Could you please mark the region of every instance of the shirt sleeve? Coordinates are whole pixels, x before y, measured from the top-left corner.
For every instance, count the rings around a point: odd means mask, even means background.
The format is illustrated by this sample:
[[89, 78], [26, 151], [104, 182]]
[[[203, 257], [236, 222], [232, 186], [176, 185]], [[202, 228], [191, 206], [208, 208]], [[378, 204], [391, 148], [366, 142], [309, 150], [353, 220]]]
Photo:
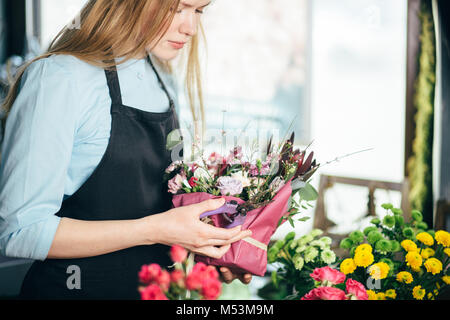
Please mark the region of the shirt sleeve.
[[59, 211], [64, 197], [65, 185], [77, 124], [76, 82], [70, 69], [48, 59], [40, 59], [28, 67], [22, 79], [18, 95], [13, 105], [5, 127], [5, 132], [2, 148], [0, 170], [0, 253], [6, 256], [39, 260], [46, 259], [60, 220], [55, 214]]

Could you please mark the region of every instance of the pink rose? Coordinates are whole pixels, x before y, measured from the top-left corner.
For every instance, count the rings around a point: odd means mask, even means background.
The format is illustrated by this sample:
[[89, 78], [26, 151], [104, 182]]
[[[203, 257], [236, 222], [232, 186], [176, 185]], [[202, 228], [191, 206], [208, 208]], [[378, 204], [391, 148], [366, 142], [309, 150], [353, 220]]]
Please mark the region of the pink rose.
[[352, 279], [348, 279], [346, 283], [346, 288], [347, 294], [349, 294], [352, 296], [357, 298], [357, 300], [368, 300], [368, 295], [366, 290], [364, 286], [359, 282]]
[[197, 272], [193, 271], [186, 277], [186, 288], [189, 290], [200, 290], [202, 287], [202, 285], [204, 278], [203, 274], [201, 272]]
[[201, 291], [201, 294], [205, 300], [215, 300], [220, 296], [222, 285], [220, 281], [216, 279], [212, 278], [207, 278], [205, 279], [204, 279]]
[[204, 271], [206, 279], [207, 278], [218, 279], [219, 277], [219, 273], [218, 273], [216, 268], [215, 267], [210, 265], [211, 266], [207, 266], [206, 270]]
[[168, 192], [175, 194], [182, 188], [182, 184], [186, 177], [184, 173], [182, 175], [178, 174], [174, 177], [168, 181]]
[[164, 294], [159, 286], [155, 284], [146, 287], [140, 290], [141, 298], [143, 300], [168, 300], [168, 299]]
[[148, 284], [155, 280], [161, 273], [162, 272], [161, 267], [157, 264], [152, 264], [148, 265], [143, 265], [140, 270], [138, 275], [141, 282], [145, 284]]
[[346, 295], [344, 291], [340, 289], [332, 287], [321, 287], [313, 289], [303, 297], [302, 296], [301, 300], [346, 300]]
[[162, 271], [155, 279], [156, 282], [164, 292], [169, 290], [171, 279], [169, 271], [163, 270]]
[[201, 262], [197, 263], [196, 263], [193, 268], [192, 271], [193, 272], [197, 273], [198, 272], [202, 273], [206, 271], [207, 269], [207, 265]]
[[310, 275], [313, 279], [326, 285], [334, 285], [339, 284], [344, 282], [346, 277], [345, 274], [339, 271], [326, 266], [327, 267], [320, 268], [316, 268]]
[[186, 260], [188, 254], [187, 250], [182, 247], [178, 245], [174, 245], [173, 247], [172, 245], [170, 252], [171, 258], [173, 262], [178, 262], [180, 263]]
[[181, 270], [174, 270], [170, 275], [171, 277], [171, 281], [180, 287], [184, 288], [185, 287], [184, 278], [185, 276], [183, 271]]

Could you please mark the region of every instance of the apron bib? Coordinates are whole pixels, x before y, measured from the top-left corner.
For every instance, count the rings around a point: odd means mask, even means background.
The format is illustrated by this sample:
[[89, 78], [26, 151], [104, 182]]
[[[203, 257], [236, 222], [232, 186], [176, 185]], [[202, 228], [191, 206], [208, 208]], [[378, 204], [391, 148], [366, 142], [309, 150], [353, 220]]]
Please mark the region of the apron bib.
[[[139, 219], [149, 215], [163, 212], [171, 209], [171, 196], [163, 182], [163, 174], [172, 161], [170, 151], [166, 149], [166, 138], [171, 131], [180, 128], [174, 104], [162, 80], [149, 57], [148, 61], [156, 74], [161, 87], [169, 98], [170, 110], [163, 113], [156, 113], [140, 110], [123, 104], [117, 71], [115, 67], [110, 70], [105, 70], [111, 101], [111, 134], [107, 148], [99, 164], [92, 174], [77, 192], [63, 202], [57, 216], [90, 221]], [[140, 299], [138, 288], [138, 273], [142, 265], [156, 263], [166, 267], [172, 264], [169, 255], [170, 247], [160, 244], [148, 246], [138, 246], [94, 257], [75, 259], [47, 259], [43, 261], [35, 261], [30, 268], [23, 282], [21, 293], [22, 299]], [[71, 277], [75, 270], [79, 271], [81, 288], [70, 288]]]

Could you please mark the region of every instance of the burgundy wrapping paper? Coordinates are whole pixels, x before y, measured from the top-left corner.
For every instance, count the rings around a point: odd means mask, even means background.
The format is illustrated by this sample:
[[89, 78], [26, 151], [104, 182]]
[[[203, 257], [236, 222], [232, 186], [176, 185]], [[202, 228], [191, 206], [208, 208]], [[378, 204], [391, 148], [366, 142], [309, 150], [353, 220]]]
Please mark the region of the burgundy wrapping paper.
[[[286, 214], [288, 209], [288, 201], [292, 192], [291, 183], [292, 178], [281, 188], [268, 205], [248, 212], [244, 223], [241, 230], [251, 229], [252, 233], [252, 238], [267, 245], [275, 232], [280, 218]], [[267, 266], [267, 251], [253, 245], [243, 240], [241, 240], [233, 243], [225, 255], [221, 259], [216, 259], [199, 255], [195, 255], [195, 261], [199, 262], [203, 262], [208, 265], [222, 266], [227, 267], [232, 271], [236, 273], [250, 273], [254, 275], [261, 276], [265, 274]], [[213, 198], [225, 198], [227, 201], [234, 200], [240, 204], [246, 201], [242, 199], [230, 196], [215, 196], [211, 194], [202, 192], [198, 193], [190, 193], [174, 195], [172, 201], [174, 208], [197, 203]], [[216, 227], [223, 227], [223, 222], [220, 216], [210, 216]]]

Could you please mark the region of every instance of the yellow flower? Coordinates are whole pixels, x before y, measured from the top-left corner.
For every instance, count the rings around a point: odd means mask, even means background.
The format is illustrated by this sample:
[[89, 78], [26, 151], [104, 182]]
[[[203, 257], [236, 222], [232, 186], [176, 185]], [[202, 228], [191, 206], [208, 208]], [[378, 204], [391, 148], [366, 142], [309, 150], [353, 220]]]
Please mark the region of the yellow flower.
[[378, 300], [376, 292], [372, 290], [366, 290], [366, 291], [368, 295], [368, 300]]
[[442, 279], [446, 284], [450, 284], [450, 276], [446, 275], [442, 277]]
[[390, 289], [385, 292], [385, 296], [392, 299], [395, 299], [397, 296], [395, 289]]
[[411, 267], [412, 271], [416, 272], [417, 273], [421, 273], [422, 271], [421, 267]]
[[421, 255], [417, 252], [411, 251], [407, 253], [405, 258], [406, 258], [407, 265], [414, 269], [418, 269], [422, 264], [422, 259]]
[[390, 270], [389, 265], [384, 262], [378, 262], [380, 263], [373, 264], [369, 269], [370, 274], [372, 278], [378, 280], [385, 279], [387, 276]]
[[429, 292], [427, 295], [428, 300], [435, 300], [433, 293]]
[[343, 261], [342, 262], [340, 266], [340, 271], [345, 274], [350, 274], [354, 272], [357, 266], [352, 258], [348, 258]]
[[355, 250], [355, 254], [360, 252], [365, 251], [371, 253], [372, 253], [372, 249], [373, 250], [370, 244], [364, 243], [366, 244], [362, 244], [358, 246]]
[[445, 248], [444, 251], [445, 254], [449, 257], [450, 257], [450, 248]]
[[426, 293], [426, 290], [424, 289], [419, 285], [413, 288], [413, 297], [417, 300], [422, 300], [424, 297]]
[[413, 275], [412, 277], [411, 273], [404, 271], [398, 273], [396, 278], [398, 282], [400, 282], [404, 283], [409, 284], [413, 282]]
[[416, 239], [424, 244], [428, 246], [432, 246], [434, 243], [433, 237], [428, 233], [426, 232], [422, 232], [418, 234], [417, 233]]
[[433, 249], [430, 248], [426, 248], [421, 251], [421, 256], [425, 259], [427, 259], [433, 256], [434, 256], [435, 252]]
[[417, 246], [413, 241], [409, 240], [403, 240], [401, 243], [401, 246], [408, 252], [415, 251], [419, 250], [417, 248]]
[[367, 267], [373, 263], [374, 259], [374, 257], [372, 253], [366, 250], [362, 250], [357, 253], [355, 253], [354, 261], [357, 267]]
[[440, 230], [435, 233], [435, 239], [437, 243], [442, 245], [445, 247], [449, 247], [450, 245], [450, 233], [446, 231]]
[[377, 298], [377, 300], [386, 300], [386, 296], [385, 293], [380, 292], [376, 294]]
[[441, 272], [443, 267], [441, 261], [435, 258], [430, 258], [425, 261], [424, 265], [427, 270], [427, 272], [431, 273], [434, 275], [435, 275]]

